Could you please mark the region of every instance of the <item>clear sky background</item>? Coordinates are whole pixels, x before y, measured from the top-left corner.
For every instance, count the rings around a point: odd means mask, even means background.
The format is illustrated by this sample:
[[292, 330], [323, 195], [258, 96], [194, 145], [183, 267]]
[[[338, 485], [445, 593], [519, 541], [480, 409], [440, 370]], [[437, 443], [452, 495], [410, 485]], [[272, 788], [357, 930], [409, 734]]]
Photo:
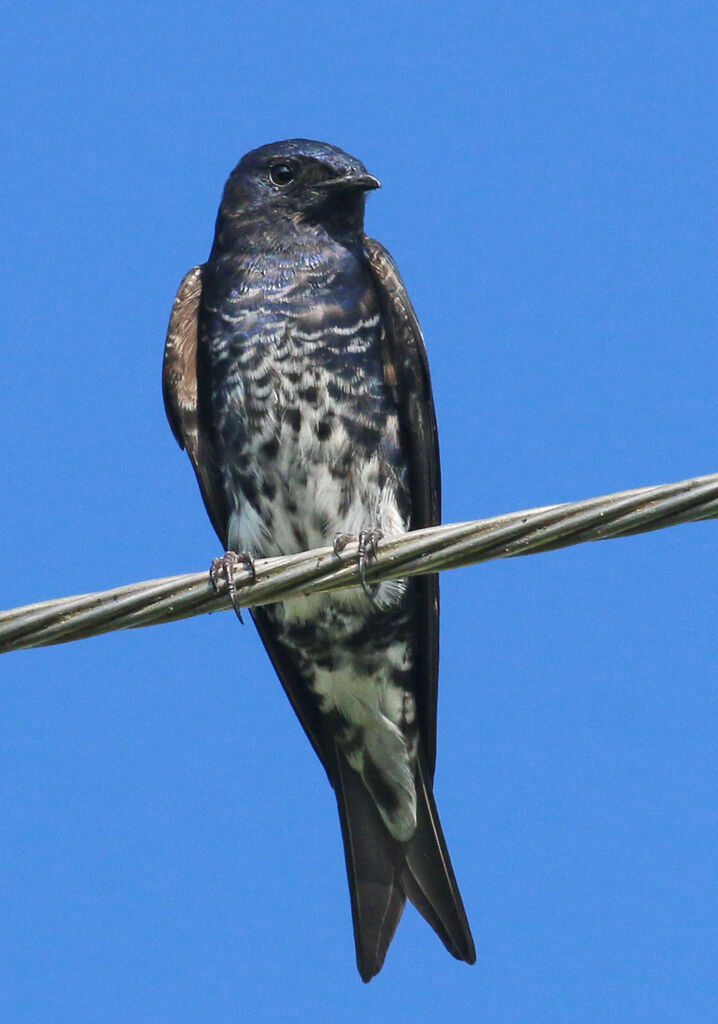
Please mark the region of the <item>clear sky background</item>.
[[[1, 488], [2, 607], [204, 568], [219, 551], [189, 467], [165, 423], [159, 384], [164, 334], [176, 287], [185, 270], [207, 257], [223, 181], [245, 151], [271, 140], [302, 135], [337, 144], [360, 158], [385, 186], [368, 201], [367, 229], [389, 247], [400, 265], [426, 334], [440, 426], [446, 521], [463, 520], [718, 471], [716, 380], [718, 368], [716, 71], [718, 16], [714, 3], [254, 3], [10, 4], [0, 41], [3, 103]], [[381, 975], [367, 988], [356, 975], [345, 872], [333, 795], [253, 632], [230, 613], [0, 658], [0, 1018], [10, 1024], [174, 1024], [416, 1022], [702, 1022], [713, 1019], [718, 978], [717, 623], [718, 523], [707, 523], [453, 572], [445, 575], [437, 799], [477, 944], [477, 966], [455, 963], [413, 909], [407, 910]]]

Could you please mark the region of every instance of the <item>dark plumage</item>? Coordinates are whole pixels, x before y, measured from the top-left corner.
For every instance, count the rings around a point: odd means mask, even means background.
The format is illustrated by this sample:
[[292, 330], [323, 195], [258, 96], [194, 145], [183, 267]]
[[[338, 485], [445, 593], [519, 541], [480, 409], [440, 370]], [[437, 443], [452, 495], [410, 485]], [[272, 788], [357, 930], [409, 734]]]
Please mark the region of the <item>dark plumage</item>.
[[[246, 155], [226, 183], [209, 260], [185, 276], [173, 307], [165, 349], [164, 388], [166, 411], [177, 440], [190, 456], [210, 518], [225, 549], [260, 556], [286, 554], [330, 543], [343, 534], [394, 534], [440, 522], [440, 490], [438, 442], [426, 356], [419, 326], [397, 269], [386, 251], [363, 233], [364, 195], [378, 184], [359, 161], [334, 147], [304, 139], [267, 145]], [[254, 608], [253, 618], [283, 686], [335, 790], [343, 833], [359, 972], [366, 982], [379, 971], [408, 896], [455, 957], [474, 963], [474, 946], [433, 801], [438, 661], [438, 576], [381, 583], [370, 596], [360, 588]]]

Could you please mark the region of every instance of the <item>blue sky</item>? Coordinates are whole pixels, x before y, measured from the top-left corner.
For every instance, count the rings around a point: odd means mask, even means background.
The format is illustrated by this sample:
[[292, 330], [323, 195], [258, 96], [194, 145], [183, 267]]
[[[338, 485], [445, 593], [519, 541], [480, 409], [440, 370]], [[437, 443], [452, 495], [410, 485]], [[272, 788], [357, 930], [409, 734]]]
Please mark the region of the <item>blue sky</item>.
[[[716, 471], [716, 54], [718, 15], [710, 3], [527, 4], [208, 3], [11, 5], [0, 42], [4, 134], [2, 211], [3, 607], [202, 568], [219, 552], [188, 464], [165, 423], [159, 384], [164, 331], [176, 287], [186, 269], [207, 257], [222, 183], [243, 152], [274, 139], [303, 135], [337, 144], [362, 159], [385, 187], [368, 200], [368, 230], [390, 247], [402, 270], [427, 336], [441, 435], [446, 521], [462, 520]], [[348, 894], [333, 796], [250, 626], [241, 629], [231, 613], [0, 658], [0, 1007], [11, 1024], [229, 1024], [236, 1021], [403, 1022], [704, 1022], [712, 1016], [718, 975], [718, 879], [716, 524], [707, 523], [448, 573], [445, 577], [437, 798], [477, 945], [476, 967], [455, 963], [415, 912], [407, 910], [381, 975], [366, 988], [355, 972]]]

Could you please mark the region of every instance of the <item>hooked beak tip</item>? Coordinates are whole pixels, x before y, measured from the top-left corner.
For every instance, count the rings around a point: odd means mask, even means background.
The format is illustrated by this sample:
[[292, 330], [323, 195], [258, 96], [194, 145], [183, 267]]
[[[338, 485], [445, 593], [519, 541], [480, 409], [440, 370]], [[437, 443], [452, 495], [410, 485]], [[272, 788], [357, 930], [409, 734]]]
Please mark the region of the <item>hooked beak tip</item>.
[[361, 187], [367, 190], [373, 190], [382, 188], [381, 183], [375, 176], [369, 174], [360, 176], [362, 183]]

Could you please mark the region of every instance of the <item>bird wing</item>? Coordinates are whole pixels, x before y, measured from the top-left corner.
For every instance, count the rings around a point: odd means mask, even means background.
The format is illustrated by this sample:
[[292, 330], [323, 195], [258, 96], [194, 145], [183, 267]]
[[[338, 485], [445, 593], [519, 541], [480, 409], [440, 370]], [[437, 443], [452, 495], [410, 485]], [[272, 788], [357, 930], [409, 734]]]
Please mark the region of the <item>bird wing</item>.
[[225, 547], [228, 516], [222, 483], [216, 464], [210, 431], [205, 428], [198, 413], [198, 319], [202, 288], [202, 266], [196, 266], [185, 275], [180, 285], [172, 308], [165, 344], [163, 368], [163, 395], [166, 413], [173, 433], [181, 448], [187, 449], [209, 517], [222, 542]]
[[[441, 491], [438, 434], [426, 351], [419, 323], [396, 264], [385, 248], [375, 240], [365, 237], [365, 252], [375, 285], [386, 329], [384, 359], [385, 377], [393, 391], [398, 408], [403, 450], [408, 455], [412, 514], [411, 527], [415, 529], [438, 525], [441, 518]], [[429, 778], [433, 780], [436, 752], [436, 730], [439, 642], [439, 575], [422, 575], [412, 580], [416, 596], [416, 628], [417, 648], [414, 673], [416, 682], [415, 693], [421, 726], [420, 735]]]
[[[209, 517], [226, 550], [228, 515], [221, 477], [216, 466], [211, 430], [205, 426], [198, 410], [198, 324], [202, 287], [202, 266], [196, 266], [187, 273], [180, 284], [171, 313], [165, 346], [163, 370], [163, 394], [166, 412], [172, 430], [181, 448], [186, 449], [192, 463]], [[285, 650], [276, 640], [276, 632], [263, 607], [254, 607], [251, 612], [262, 641], [295, 712], [331, 780], [335, 778], [333, 745], [326, 744], [319, 711], [299, 683], [296, 670]]]

